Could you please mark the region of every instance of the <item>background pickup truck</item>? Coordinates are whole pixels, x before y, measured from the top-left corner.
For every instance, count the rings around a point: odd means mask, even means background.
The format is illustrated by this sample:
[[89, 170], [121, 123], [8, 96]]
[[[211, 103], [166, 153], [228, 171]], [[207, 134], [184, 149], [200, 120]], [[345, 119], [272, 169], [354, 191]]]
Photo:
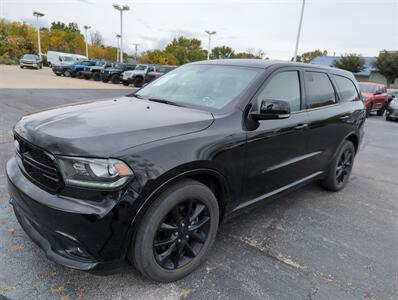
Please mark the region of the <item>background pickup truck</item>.
[[54, 73], [58, 76], [62, 75], [66, 77], [76, 77], [76, 76], [80, 77], [81, 75], [81, 71], [82, 71], [87, 67], [96, 65], [96, 61], [83, 61], [78, 63], [67, 66], [53, 66], [52, 69]]
[[110, 81], [115, 84], [121, 82], [121, 77], [124, 71], [134, 70], [136, 66], [135, 64], [116, 63], [113, 67], [109, 68], [104, 68], [106, 69], [101, 70], [101, 80], [104, 82], [108, 82]]
[[101, 71], [105, 69], [105, 68], [109, 68], [113, 67], [114, 63], [110, 62], [99, 61], [93, 66], [87, 67], [82, 71], [81, 72], [81, 77], [79, 78], [85, 78], [83, 79], [90, 80], [91, 78], [95, 81], [97, 81], [101, 80]]

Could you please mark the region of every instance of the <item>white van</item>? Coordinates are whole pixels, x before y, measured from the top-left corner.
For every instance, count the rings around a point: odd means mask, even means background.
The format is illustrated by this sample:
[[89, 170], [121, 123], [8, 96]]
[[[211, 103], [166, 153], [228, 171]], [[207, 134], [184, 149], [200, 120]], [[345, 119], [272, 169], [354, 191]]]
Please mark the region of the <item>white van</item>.
[[55, 66], [64, 66], [71, 65], [79, 61], [87, 60], [87, 57], [80, 55], [76, 54], [66, 53], [54, 51], [48, 51], [47, 54], [47, 60], [49, 64], [50, 67]]

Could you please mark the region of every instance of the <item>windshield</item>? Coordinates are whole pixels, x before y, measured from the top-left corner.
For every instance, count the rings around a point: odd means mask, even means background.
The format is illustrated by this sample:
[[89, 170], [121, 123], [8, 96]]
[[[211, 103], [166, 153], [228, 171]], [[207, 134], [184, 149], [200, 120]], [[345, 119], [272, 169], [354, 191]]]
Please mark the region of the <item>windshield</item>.
[[38, 59], [38, 56], [34, 55], [25, 55], [24, 54], [23, 59], [30, 59], [34, 60]]
[[172, 102], [186, 106], [201, 107], [205, 107], [218, 110], [223, 108], [241, 94], [262, 70], [257, 68], [235, 67], [231, 66], [211, 65], [198, 65], [187, 65], [176, 69], [168, 73], [152, 83], [141, 89], [136, 95], [141, 98], [150, 99], [159, 99]]
[[145, 65], [139, 65], [134, 69], [137, 70], [146, 70], [147, 66]]
[[375, 86], [374, 85], [364, 84], [359, 84], [360, 90], [363, 93], [373, 93], [375, 89]]

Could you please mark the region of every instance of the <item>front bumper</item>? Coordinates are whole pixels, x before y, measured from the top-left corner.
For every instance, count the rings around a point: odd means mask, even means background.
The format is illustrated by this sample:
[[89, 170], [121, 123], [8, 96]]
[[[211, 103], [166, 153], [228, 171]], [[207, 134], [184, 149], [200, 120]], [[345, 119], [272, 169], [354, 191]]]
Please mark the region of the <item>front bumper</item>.
[[20, 62], [20, 66], [25, 67], [35, 68], [39, 67], [39, 64], [38, 63], [28, 62]]
[[57, 263], [70, 268], [101, 274], [113, 273], [125, 264], [125, 253], [127, 234], [132, 215], [128, 211], [125, 201], [131, 200], [126, 192], [122, 195], [119, 201], [104, 198], [98, 202], [82, 200], [50, 194], [38, 187], [25, 177], [20, 167], [20, 158], [16, 156], [8, 161], [6, 168], [10, 197], [15, 214], [21, 226], [27, 234], [45, 253], [48, 258]]

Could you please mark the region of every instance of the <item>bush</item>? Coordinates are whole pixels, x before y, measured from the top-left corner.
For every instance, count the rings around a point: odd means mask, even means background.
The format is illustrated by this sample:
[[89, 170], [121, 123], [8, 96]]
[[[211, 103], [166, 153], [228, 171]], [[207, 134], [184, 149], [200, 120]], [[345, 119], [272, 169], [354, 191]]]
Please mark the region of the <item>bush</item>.
[[7, 53], [1, 56], [0, 57], [0, 64], [8, 65], [12, 65], [19, 64], [19, 61], [16, 59], [14, 59], [10, 58], [8, 54]]

